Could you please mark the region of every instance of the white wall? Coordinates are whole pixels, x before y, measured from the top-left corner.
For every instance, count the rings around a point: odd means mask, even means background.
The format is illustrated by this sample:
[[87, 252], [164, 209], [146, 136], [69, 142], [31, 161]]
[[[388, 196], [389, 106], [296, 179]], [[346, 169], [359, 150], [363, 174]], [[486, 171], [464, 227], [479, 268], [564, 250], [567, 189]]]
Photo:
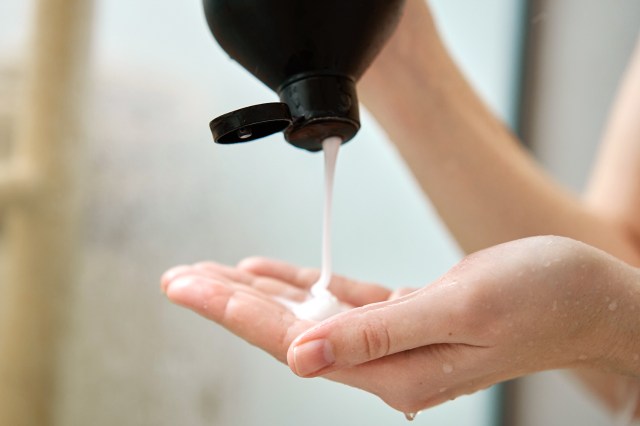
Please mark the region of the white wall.
[[[404, 416], [389, 409], [373, 396], [320, 380], [305, 381], [294, 377], [288, 369], [212, 324], [168, 303], [158, 292], [158, 278], [163, 270], [176, 264], [204, 259], [233, 262], [254, 253], [319, 267], [322, 157], [291, 148], [278, 136], [243, 146], [223, 147], [212, 144], [207, 124], [212, 117], [239, 107], [274, 100], [275, 96], [228, 59], [213, 42], [204, 23], [200, 2], [107, 0], [99, 2], [94, 54], [95, 75], [86, 166], [85, 248], [65, 356], [60, 366], [61, 380], [57, 418], [60, 425], [146, 424], [151, 425], [288, 425], [353, 424], [382, 425], [405, 424]], [[335, 202], [335, 269], [340, 273], [393, 286], [427, 284], [459, 260], [460, 254], [379, 128], [365, 114], [362, 132], [340, 153]], [[434, 0], [433, 7], [455, 55], [493, 108], [506, 118], [511, 119], [518, 57], [520, 1], [496, 0], [483, 2]], [[490, 391], [457, 400], [422, 414], [414, 424], [463, 425], [493, 425], [495, 394]], [[19, 50], [24, 41], [24, 15], [21, 0], [2, 0], [7, 13], [0, 13], [0, 42]], [[23, 25], [4, 25], [18, 19]]]

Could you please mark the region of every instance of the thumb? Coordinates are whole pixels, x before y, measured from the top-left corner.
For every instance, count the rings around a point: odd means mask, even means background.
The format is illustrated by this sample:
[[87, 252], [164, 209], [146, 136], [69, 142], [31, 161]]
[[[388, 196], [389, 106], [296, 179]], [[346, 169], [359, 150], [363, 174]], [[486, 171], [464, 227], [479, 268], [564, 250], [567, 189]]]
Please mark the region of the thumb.
[[393, 300], [369, 305], [346, 312], [321, 323], [297, 337], [288, 349], [287, 360], [288, 364], [295, 374], [304, 377], [311, 377], [325, 374], [338, 369], [354, 366], [400, 352], [432, 344], [453, 343], [462, 343], [464, 336], [454, 317], [460, 309], [450, 309], [454, 304], [447, 302], [453, 292], [444, 287], [433, 289], [428, 287]]

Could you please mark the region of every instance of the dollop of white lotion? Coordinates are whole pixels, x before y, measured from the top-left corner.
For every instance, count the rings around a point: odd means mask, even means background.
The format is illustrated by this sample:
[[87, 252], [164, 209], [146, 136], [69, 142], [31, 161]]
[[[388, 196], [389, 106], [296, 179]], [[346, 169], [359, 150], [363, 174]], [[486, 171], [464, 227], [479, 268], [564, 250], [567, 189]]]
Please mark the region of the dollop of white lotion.
[[331, 250], [333, 185], [338, 152], [343, 140], [338, 137], [330, 137], [323, 141], [325, 173], [325, 189], [323, 223], [322, 252], [322, 263], [321, 274], [318, 280], [311, 288], [309, 298], [301, 303], [287, 304], [296, 316], [301, 319], [317, 321], [321, 321], [350, 308], [338, 300], [328, 289], [332, 273], [332, 259]]
[[322, 321], [330, 317], [349, 309], [346, 305], [342, 304], [337, 298], [327, 291], [326, 294], [318, 296], [311, 295], [305, 302], [297, 304], [292, 309], [293, 313], [300, 319], [315, 321]]

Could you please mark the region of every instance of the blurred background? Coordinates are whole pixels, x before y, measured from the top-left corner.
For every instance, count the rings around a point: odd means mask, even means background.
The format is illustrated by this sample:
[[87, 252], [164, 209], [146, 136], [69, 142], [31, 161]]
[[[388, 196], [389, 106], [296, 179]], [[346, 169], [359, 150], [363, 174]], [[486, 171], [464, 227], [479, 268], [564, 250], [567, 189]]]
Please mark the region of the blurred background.
[[[406, 423], [403, 415], [388, 408], [374, 396], [322, 380], [301, 380], [274, 360], [211, 323], [169, 303], [159, 292], [159, 275], [173, 265], [211, 259], [232, 264], [249, 255], [266, 255], [309, 266], [320, 266], [322, 157], [290, 147], [279, 134], [257, 143], [229, 147], [214, 145], [207, 125], [213, 117], [243, 106], [276, 100], [276, 96], [225, 55], [209, 35], [200, 1], [140, 0], [2, 0], [0, 14], [0, 424], [50, 425], [393, 425]], [[522, 138], [549, 171], [574, 191], [582, 188], [617, 84], [636, 39], [640, 21], [639, 1], [552, 0], [431, 0], [431, 5], [451, 52], [484, 99]], [[364, 112], [362, 132], [340, 152], [334, 210], [334, 266], [338, 273], [393, 286], [418, 286], [429, 283], [455, 264], [462, 256], [379, 127]], [[560, 373], [545, 373], [453, 401], [419, 415], [414, 424], [466, 425], [604, 425], [612, 422], [599, 406]], [[29, 184], [34, 176], [45, 184], [41, 190]]]

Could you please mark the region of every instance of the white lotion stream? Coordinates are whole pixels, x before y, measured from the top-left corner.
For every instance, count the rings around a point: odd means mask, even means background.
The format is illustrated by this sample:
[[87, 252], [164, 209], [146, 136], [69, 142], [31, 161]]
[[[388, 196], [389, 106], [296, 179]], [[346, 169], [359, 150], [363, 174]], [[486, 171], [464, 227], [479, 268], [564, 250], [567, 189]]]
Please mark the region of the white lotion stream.
[[[322, 252], [322, 263], [321, 274], [317, 282], [311, 287], [308, 299], [300, 304], [289, 300], [278, 299], [279, 301], [289, 308], [300, 319], [316, 321], [321, 321], [351, 308], [340, 302], [328, 289], [331, 280], [332, 270], [332, 244], [331, 240], [332, 230], [332, 207], [334, 179], [338, 152], [342, 143], [341, 139], [337, 137], [332, 137], [324, 140], [323, 145], [325, 169], [325, 187], [323, 221]], [[404, 413], [406, 420], [413, 421], [419, 412]]]
[[325, 187], [322, 244], [322, 263], [321, 274], [317, 282], [311, 287], [309, 299], [301, 303], [296, 303], [289, 301], [285, 303], [299, 319], [321, 321], [347, 309], [328, 289], [332, 273], [332, 245], [331, 241], [333, 186], [338, 152], [342, 142], [340, 137], [331, 137], [323, 140], [323, 145], [325, 169]]

